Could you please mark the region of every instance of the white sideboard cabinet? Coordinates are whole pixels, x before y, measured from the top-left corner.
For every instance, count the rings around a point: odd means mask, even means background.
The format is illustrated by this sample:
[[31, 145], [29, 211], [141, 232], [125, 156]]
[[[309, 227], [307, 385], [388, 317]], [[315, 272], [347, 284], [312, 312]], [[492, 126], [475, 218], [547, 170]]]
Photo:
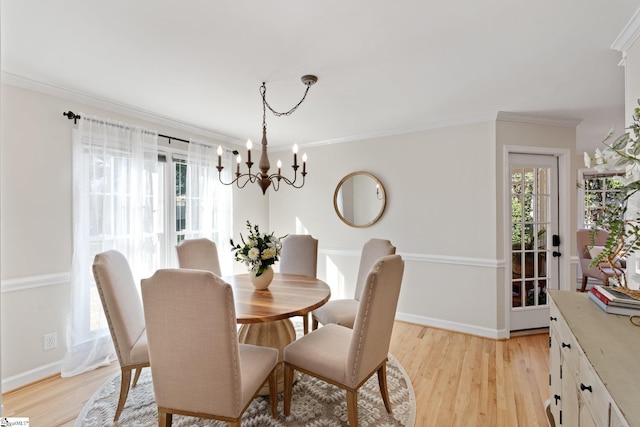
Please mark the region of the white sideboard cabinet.
[[549, 409], [556, 427], [640, 427], [640, 327], [632, 326], [628, 317], [605, 313], [583, 293], [568, 291], [550, 291], [550, 398]]

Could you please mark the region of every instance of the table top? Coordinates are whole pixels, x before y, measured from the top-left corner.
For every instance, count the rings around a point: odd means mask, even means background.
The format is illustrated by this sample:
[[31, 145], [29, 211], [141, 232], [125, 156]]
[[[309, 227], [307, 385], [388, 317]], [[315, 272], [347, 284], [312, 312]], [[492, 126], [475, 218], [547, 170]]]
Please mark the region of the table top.
[[329, 286], [320, 279], [299, 275], [275, 273], [273, 280], [268, 289], [264, 290], [256, 290], [251, 283], [248, 274], [243, 274], [223, 277], [222, 279], [229, 283], [233, 289], [237, 322], [243, 324], [261, 323], [274, 321], [305, 314], [323, 305], [329, 300], [331, 293]]

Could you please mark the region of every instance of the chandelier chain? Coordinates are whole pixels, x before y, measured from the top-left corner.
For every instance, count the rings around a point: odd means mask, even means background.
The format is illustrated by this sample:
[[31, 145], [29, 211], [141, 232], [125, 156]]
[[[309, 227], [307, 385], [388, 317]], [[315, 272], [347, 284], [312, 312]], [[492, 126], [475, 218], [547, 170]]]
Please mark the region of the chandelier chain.
[[308, 92], [312, 84], [306, 84], [306, 89], [300, 101], [293, 107], [289, 111], [283, 112], [279, 112], [272, 108], [269, 104], [266, 99], [266, 84], [267, 83], [263, 82], [260, 88], [260, 92], [263, 100], [263, 124], [267, 123], [266, 122], [266, 107], [277, 117], [286, 116], [290, 115], [297, 110], [297, 109], [303, 102], [306, 98]]

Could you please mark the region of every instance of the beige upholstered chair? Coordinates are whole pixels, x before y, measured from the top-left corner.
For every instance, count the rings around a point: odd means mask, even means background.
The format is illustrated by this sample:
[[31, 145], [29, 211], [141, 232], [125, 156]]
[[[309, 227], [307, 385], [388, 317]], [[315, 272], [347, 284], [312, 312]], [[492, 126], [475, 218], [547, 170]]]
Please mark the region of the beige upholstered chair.
[[196, 269], [209, 271], [218, 276], [222, 276], [218, 255], [216, 243], [206, 238], [199, 238], [197, 239], [188, 239], [183, 241], [176, 247], [178, 258], [179, 267], [186, 269]]
[[[589, 267], [592, 260], [590, 252], [591, 246], [604, 246], [608, 238], [609, 234], [606, 230], [597, 230], [594, 240], [591, 239], [591, 229], [581, 229], [577, 231], [577, 242], [578, 252], [582, 274], [582, 280], [581, 291], [585, 293], [588, 280], [589, 277], [603, 282], [603, 284], [608, 285], [608, 279], [615, 276], [613, 270], [605, 263], [598, 266]], [[620, 272], [624, 272], [626, 265], [625, 260], [619, 261]]]
[[124, 407], [130, 387], [132, 370], [136, 369], [133, 386], [137, 384], [142, 368], [149, 366], [149, 358], [143, 308], [129, 264], [123, 254], [114, 249], [95, 255], [93, 266], [93, 274], [102, 303], [121, 369], [121, 379], [120, 394], [114, 420], [117, 421]]
[[383, 401], [388, 412], [392, 411], [389, 399], [386, 380], [386, 365], [389, 347], [404, 268], [404, 263], [400, 255], [390, 255], [379, 259], [373, 266], [365, 280], [353, 329], [338, 325], [330, 324], [313, 331], [285, 347], [283, 354], [285, 373], [284, 398], [284, 415], [289, 415], [291, 408], [293, 376], [295, 371], [304, 372], [346, 390], [349, 426], [358, 426], [357, 395], [358, 390], [376, 371]]
[[[282, 250], [280, 260], [279, 273], [304, 275], [311, 277], [317, 277], [317, 256], [318, 240], [308, 235], [288, 235], [282, 242]], [[309, 329], [309, 314], [303, 316], [303, 328], [304, 334], [307, 334]]]
[[380, 258], [387, 255], [395, 254], [396, 248], [389, 240], [377, 239], [373, 238], [366, 242], [362, 250], [356, 285], [355, 294], [353, 299], [343, 299], [331, 300], [324, 305], [312, 312], [313, 325], [313, 329], [317, 329], [319, 323], [324, 325], [331, 324], [336, 324], [346, 326], [350, 328], [353, 327], [362, 289], [367, 276], [373, 264]]
[[142, 280], [142, 295], [149, 345], [152, 378], [159, 417], [159, 426], [171, 426], [172, 414], [178, 414], [226, 421], [231, 426], [240, 426], [241, 416], [268, 379], [269, 385], [272, 415], [276, 418], [277, 406], [277, 396], [275, 371], [278, 361], [278, 352], [275, 348], [238, 344], [234, 298], [231, 286], [209, 271], [181, 269], [158, 270], [151, 278]]

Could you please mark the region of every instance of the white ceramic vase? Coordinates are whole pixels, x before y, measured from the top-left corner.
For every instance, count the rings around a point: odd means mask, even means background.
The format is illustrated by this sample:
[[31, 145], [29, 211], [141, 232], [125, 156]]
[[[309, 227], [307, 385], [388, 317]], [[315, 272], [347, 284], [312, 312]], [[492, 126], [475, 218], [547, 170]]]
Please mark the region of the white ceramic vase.
[[252, 283], [256, 290], [263, 290], [268, 288], [273, 279], [274, 273], [272, 268], [269, 265], [262, 273], [260, 276], [256, 276], [256, 272], [252, 271], [249, 272], [249, 276]]

